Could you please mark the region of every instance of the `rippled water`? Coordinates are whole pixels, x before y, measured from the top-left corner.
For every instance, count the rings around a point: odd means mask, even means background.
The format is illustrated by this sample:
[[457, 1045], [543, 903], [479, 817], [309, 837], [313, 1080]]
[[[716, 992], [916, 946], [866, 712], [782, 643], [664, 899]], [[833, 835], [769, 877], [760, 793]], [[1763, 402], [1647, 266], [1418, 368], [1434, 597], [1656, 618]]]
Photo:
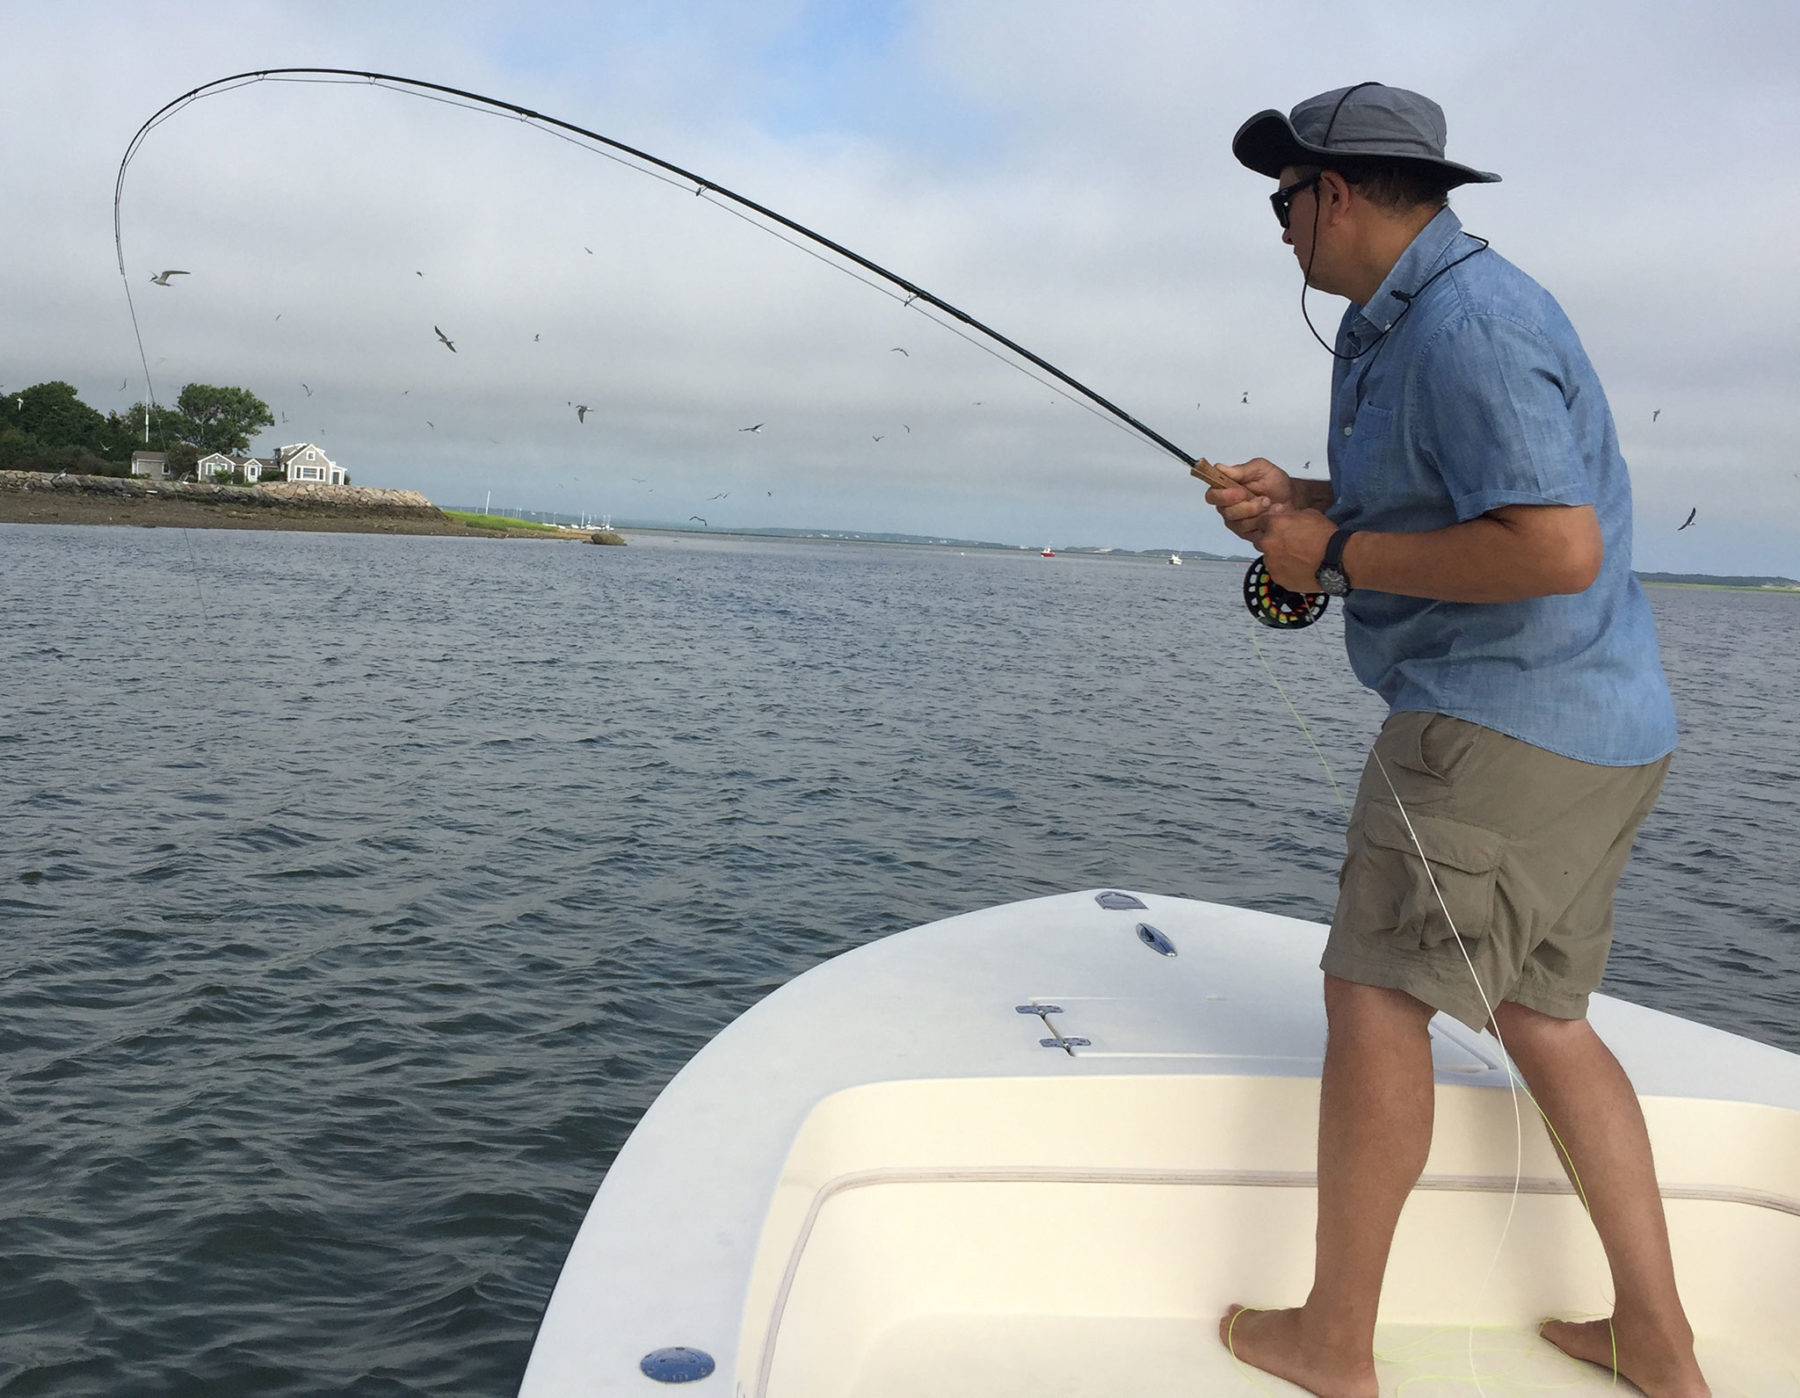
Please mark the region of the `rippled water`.
[[[628, 549], [426, 538], [0, 526], [0, 1392], [494, 1394], [512, 1390], [567, 1246], [611, 1156], [660, 1086], [715, 1029], [794, 973], [871, 938], [957, 911], [1068, 888], [1113, 884], [1326, 917], [1343, 826], [1331, 785], [1256, 657], [1260, 645], [1346, 787], [1381, 713], [1348, 675], [1335, 620], [1298, 635], [1258, 632], [1237, 601], [1237, 567], [838, 544], [641, 537]], [[1623, 885], [1610, 991], [1800, 1050], [1800, 903], [1790, 869], [1799, 767], [1800, 598], [1666, 589], [1653, 591], [1685, 742]]]

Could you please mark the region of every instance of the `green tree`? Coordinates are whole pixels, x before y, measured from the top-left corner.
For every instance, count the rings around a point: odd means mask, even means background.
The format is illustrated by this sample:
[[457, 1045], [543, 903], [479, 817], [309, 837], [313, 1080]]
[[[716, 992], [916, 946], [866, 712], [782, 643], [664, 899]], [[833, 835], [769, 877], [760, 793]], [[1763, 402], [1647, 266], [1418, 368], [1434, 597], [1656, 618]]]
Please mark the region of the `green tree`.
[[275, 420], [268, 407], [259, 397], [244, 389], [190, 383], [181, 390], [175, 405], [182, 423], [178, 436], [207, 452], [246, 452], [252, 436], [262, 428], [274, 425]]
[[203, 453], [193, 443], [177, 442], [170, 446], [166, 454], [165, 468], [168, 476], [173, 479], [179, 480], [193, 474]]
[[7, 396], [5, 413], [0, 422], [14, 428], [45, 448], [80, 447], [97, 454], [104, 449], [106, 421], [104, 416], [81, 401], [74, 386], [62, 381], [48, 381]]

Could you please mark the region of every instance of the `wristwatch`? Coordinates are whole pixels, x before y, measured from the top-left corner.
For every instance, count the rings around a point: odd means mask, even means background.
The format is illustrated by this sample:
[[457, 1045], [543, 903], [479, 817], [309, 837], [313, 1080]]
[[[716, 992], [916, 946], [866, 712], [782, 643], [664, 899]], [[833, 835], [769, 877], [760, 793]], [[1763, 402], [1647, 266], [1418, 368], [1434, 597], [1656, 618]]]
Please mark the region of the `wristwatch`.
[[1352, 585], [1342, 563], [1342, 558], [1345, 546], [1354, 531], [1341, 528], [1335, 532], [1327, 543], [1322, 563], [1315, 575], [1320, 590], [1330, 596], [1343, 597], [1352, 592]]

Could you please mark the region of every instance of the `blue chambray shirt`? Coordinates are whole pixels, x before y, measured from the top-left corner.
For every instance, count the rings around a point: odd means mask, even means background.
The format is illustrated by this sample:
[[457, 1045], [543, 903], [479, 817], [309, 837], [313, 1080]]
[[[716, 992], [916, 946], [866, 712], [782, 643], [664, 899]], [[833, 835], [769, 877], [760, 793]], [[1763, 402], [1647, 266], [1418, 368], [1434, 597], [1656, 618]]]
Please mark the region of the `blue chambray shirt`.
[[1486, 604], [1434, 601], [1353, 588], [1344, 605], [1346, 646], [1354, 672], [1396, 711], [1428, 711], [1466, 719], [1568, 757], [1605, 766], [1655, 761], [1675, 747], [1676, 725], [1649, 604], [1631, 571], [1631, 500], [1627, 470], [1602, 388], [1569, 320], [1546, 291], [1491, 249], [1460, 259], [1480, 246], [1446, 208], [1419, 233], [1366, 306], [1347, 309], [1336, 339], [1339, 354], [1356, 354], [1393, 329], [1361, 358], [1334, 363], [1328, 457], [1334, 500], [1328, 515], [1343, 528], [1398, 532], [1437, 530], [1509, 504], [1592, 505], [1606, 547], [1599, 577], [1583, 593]]

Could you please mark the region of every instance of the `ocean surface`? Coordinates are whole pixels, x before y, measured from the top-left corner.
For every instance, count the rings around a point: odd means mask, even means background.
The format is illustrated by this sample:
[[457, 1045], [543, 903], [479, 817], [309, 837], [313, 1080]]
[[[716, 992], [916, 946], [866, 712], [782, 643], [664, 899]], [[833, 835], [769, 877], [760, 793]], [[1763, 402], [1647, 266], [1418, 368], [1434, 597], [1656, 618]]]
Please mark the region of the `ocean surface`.
[[[1180, 894], [1324, 920], [1331, 906], [1344, 817], [1331, 780], [1265, 671], [1259, 646], [1347, 793], [1382, 710], [1349, 676], [1335, 614], [1305, 633], [1261, 632], [1241, 609], [1238, 566], [835, 543], [643, 535], [627, 547], [323, 534], [0, 526], [0, 1393], [22, 1394], [507, 1394], [517, 1385], [540, 1311], [606, 1165], [661, 1085], [716, 1029], [794, 974], [877, 936], [988, 904], [1099, 884]], [[1800, 789], [1800, 597], [1664, 588], [1651, 590], [1685, 737], [1622, 888], [1609, 992], [1800, 1051], [1800, 900], [1793, 871]]]

